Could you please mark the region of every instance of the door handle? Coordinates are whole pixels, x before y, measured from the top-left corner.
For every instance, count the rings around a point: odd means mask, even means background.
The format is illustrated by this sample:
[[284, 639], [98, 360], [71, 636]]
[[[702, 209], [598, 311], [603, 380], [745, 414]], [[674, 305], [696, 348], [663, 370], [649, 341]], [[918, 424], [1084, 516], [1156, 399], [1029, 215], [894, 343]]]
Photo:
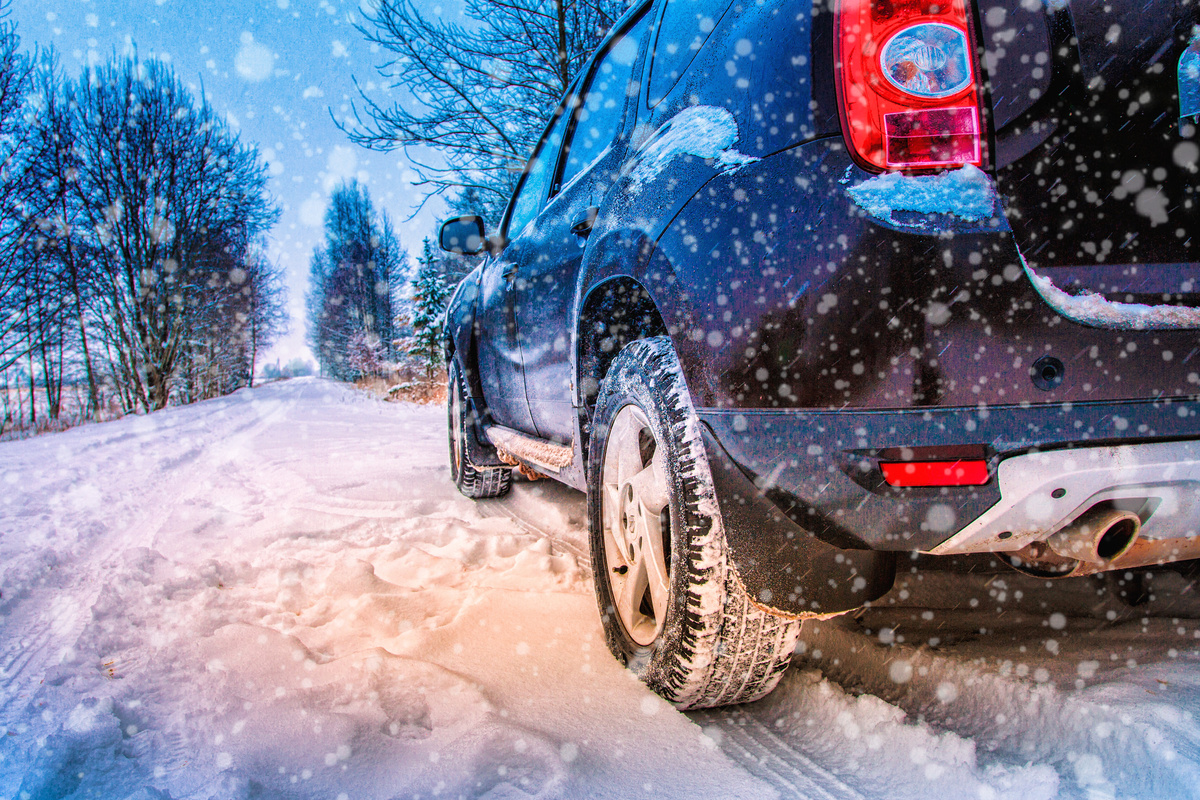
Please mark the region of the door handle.
[[502, 279], [507, 280], [511, 280], [515, 275], [518, 269], [518, 263], [514, 260], [506, 263], [501, 270]]
[[597, 218], [599, 209], [593, 206], [586, 209], [582, 216], [575, 220], [570, 229], [575, 235], [586, 238], [591, 232]]

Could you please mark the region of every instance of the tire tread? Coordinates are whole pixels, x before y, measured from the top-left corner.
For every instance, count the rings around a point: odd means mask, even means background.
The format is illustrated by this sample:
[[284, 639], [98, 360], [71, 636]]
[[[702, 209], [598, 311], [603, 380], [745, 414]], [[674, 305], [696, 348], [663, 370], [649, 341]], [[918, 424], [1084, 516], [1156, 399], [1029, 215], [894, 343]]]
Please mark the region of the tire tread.
[[464, 462], [462, 472], [462, 476], [458, 486], [460, 492], [466, 496], [475, 499], [482, 499], [499, 497], [508, 493], [511, 487], [512, 477], [511, 470], [506, 468], [499, 468], [477, 469]]
[[464, 446], [460, 455], [458, 474], [454, 475], [455, 443], [455, 425], [459, 435], [465, 438], [467, 434], [467, 407], [465, 402], [460, 404], [463, 411], [456, 420], [453, 411], [453, 400], [456, 392], [460, 398], [466, 396], [466, 388], [457, 364], [452, 361], [448, 373], [448, 385], [447, 397], [449, 440], [452, 477], [459, 491], [465, 496], [472, 499], [486, 499], [504, 496], [509, 492], [512, 482], [512, 472], [510, 468], [494, 467], [480, 468], [471, 463], [468, 449]]
[[[753, 603], [729, 561], [725, 535], [699, 427], [673, 346], [666, 336], [636, 341], [624, 349], [609, 374], [615, 383], [605, 383], [598, 409], [605, 404], [605, 393], [621, 395], [621, 382], [641, 382], [659, 402], [670, 437], [678, 445], [676, 481], [684, 523], [693, 533], [688, 539], [686, 595], [679, 623], [665, 625], [657, 653], [644, 664], [629, 664], [648, 686], [683, 710], [753, 701], [772, 691], [789, 664], [800, 630], [800, 620], [774, 613]], [[619, 625], [613, 612], [606, 611], [609, 646], [620, 658], [619, 634], [611, 627]], [[593, 557], [593, 565], [605, 563], [602, 553]], [[608, 580], [597, 571], [595, 580]]]

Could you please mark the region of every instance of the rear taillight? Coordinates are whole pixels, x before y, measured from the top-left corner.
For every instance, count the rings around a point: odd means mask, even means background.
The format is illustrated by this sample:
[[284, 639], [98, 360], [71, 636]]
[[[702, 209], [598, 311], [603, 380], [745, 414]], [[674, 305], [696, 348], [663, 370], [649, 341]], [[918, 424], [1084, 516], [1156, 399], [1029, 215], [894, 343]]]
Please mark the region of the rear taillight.
[[965, 0], [838, 0], [836, 21], [836, 81], [844, 134], [857, 162], [873, 170], [921, 171], [972, 164], [986, 167], [986, 132], [980, 101], [982, 95], [975, 54], [972, 16]]

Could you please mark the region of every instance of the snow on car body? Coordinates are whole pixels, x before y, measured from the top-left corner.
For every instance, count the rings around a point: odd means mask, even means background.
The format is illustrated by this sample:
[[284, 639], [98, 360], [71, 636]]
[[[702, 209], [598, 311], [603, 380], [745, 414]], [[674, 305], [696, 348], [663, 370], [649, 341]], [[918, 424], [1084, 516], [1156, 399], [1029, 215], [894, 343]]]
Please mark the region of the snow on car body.
[[774, 685], [801, 617], [842, 612], [879, 597], [891, 587], [897, 554], [995, 552], [1025, 571], [1061, 577], [1200, 556], [1197, 516], [1200, 366], [1196, 126], [1179, 99], [1191, 97], [1194, 5], [1159, 1], [1150, 15], [1134, 4], [920, 1], [748, 4], [661, 0], [633, 7], [582, 73], [546, 130], [495, 236], [487, 240], [479, 217], [452, 219], [441, 230], [445, 249], [491, 254], [457, 289], [447, 316], [455, 481], [476, 497], [503, 493], [513, 464], [589, 491], [597, 589], [611, 648], [658, 691], [684, 707], [760, 697]]

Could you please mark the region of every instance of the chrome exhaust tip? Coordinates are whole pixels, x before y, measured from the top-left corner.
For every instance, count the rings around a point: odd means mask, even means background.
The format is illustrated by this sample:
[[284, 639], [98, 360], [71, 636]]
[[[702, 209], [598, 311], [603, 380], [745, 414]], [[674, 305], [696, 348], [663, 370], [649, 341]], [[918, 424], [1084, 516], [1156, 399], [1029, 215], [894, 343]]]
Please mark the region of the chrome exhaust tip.
[[1128, 551], [1137, 540], [1140, 533], [1141, 521], [1137, 514], [1130, 511], [1102, 506], [1097, 506], [1086, 512], [1064, 528], [1051, 535], [1046, 542], [1050, 549], [1062, 557], [1103, 566], [1117, 559]]

